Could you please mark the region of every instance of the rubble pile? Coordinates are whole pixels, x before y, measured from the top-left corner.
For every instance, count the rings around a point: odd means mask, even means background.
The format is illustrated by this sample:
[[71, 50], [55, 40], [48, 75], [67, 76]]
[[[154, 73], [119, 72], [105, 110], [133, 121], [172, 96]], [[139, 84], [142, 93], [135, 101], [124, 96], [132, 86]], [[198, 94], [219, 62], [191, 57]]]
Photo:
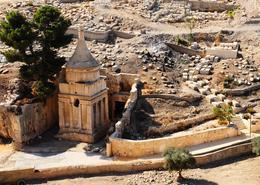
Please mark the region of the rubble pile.
[[157, 67], [158, 70], [166, 71], [165, 70], [166, 67], [169, 68], [173, 69], [175, 66], [176, 59], [172, 57], [174, 56], [173, 55], [172, 51], [164, 51], [153, 53], [151, 53], [146, 49], [142, 51], [138, 57], [138, 58], [142, 60], [142, 64], [144, 64], [143, 70], [146, 71], [149, 69], [146, 66], [146, 64], [150, 64], [148, 65], [151, 69], [152, 68], [154, 63], [156, 66], [160, 66], [162, 67]]
[[[230, 63], [234, 65], [237, 70], [237, 73], [235, 74], [227, 75], [225, 76], [224, 87], [228, 88], [237, 86], [241, 86], [244, 85], [249, 86], [255, 83], [260, 82], [260, 73], [257, 71], [260, 70], [260, 66], [259, 65], [255, 65], [255, 62], [251, 60], [245, 59], [246, 60], [240, 59], [232, 62]], [[229, 67], [228, 62], [224, 63], [223, 64], [223, 69], [228, 69]]]
[[[206, 12], [192, 11], [191, 9], [191, 5], [185, 1], [174, 1], [152, 0], [137, 0], [135, 1], [125, 1], [115, 2], [114, 8], [119, 9], [125, 9], [135, 14], [137, 13], [139, 15], [154, 22], [169, 23], [181, 22], [185, 21], [186, 18], [195, 17], [198, 21], [202, 21], [206, 22], [210, 20], [226, 20], [227, 18], [226, 12]], [[132, 12], [133, 10], [133, 6], [135, 12]]]
[[[143, 29], [144, 27], [143, 25], [129, 18], [124, 18], [117, 16], [113, 16], [101, 15], [96, 11], [94, 6], [92, 6], [90, 2], [72, 3], [60, 3], [59, 0], [51, 0], [47, 2], [56, 7], [60, 10], [64, 17], [70, 19], [73, 25], [83, 24], [86, 29], [90, 31], [97, 31], [120, 30], [125, 30], [130, 31]], [[29, 0], [22, 2], [18, 2], [10, 3], [10, 8], [3, 10], [0, 14], [0, 20], [5, 18], [5, 13], [11, 9], [18, 10], [28, 17], [32, 17], [38, 6], [42, 5], [43, 2], [39, 1], [33, 2], [33, 7]]]
[[190, 56], [191, 62], [188, 66], [188, 68], [183, 69], [183, 79], [184, 81], [189, 80], [197, 81], [198, 80], [198, 76], [195, 76], [199, 74], [202, 75], [211, 75], [214, 69], [214, 65], [213, 64], [220, 61], [219, 57], [207, 55], [205, 58], [201, 58], [200, 56]]

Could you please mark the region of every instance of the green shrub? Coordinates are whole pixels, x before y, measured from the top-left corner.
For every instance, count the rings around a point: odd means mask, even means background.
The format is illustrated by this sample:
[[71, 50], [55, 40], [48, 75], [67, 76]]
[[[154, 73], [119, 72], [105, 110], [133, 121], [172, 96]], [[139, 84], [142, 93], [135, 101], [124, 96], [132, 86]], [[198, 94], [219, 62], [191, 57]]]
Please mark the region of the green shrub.
[[260, 136], [257, 137], [252, 140], [252, 152], [256, 154], [258, 156], [260, 156]]
[[190, 33], [189, 34], [189, 41], [192, 42], [193, 42], [193, 30], [196, 26], [197, 22], [197, 19], [194, 17], [188, 17], [190, 18], [186, 18], [185, 21], [186, 24], [189, 29]]
[[49, 82], [39, 81], [35, 81], [32, 86], [32, 94], [35, 96], [39, 97], [40, 99], [44, 99], [49, 95], [55, 90], [55, 85], [53, 83]]
[[234, 112], [232, 106], [228, 105], [229, 104], [225, 104], [220, 107], [214, 107], [213, 109], [213, 113], [217, 118], [219, 120], [219, 124], [222, 124], [226, 122], [226, 123], [230, 123], [230, 122], [234, 115]]
[[227, 13], [228, 18], [230, 19], [234, 19], [235, 15], [235, 10], [229, 10]]
[[176, 38], [176, 42], [178, 46], [179, 45], [189, 46], [189, 42], [188, 41], [184, 39], [179, 37], [178, 35]]
[[256, 113], [256, 112], [252, 106], [249, 106], [246, 110], [247, 113], [252, 114]]
[[168, 148], [163, 155], [165, 160], [164, 164], [164, 168], [168, 170], [169, 172], [176, 171], [178, 172], [178, 178], [179, 180], [183, 179], [182, 173], [181, 175], [182, 170], [192, 168], [195, 166], [196, 162], [194, 157], [190, 154], [188, 150], [184, 149]]
[[22, 56], [17, 50], [13, 49], [10, 49], [1, 53], [6, 57], [7, 62], [11, 62], [20, 61], [22, 60]]

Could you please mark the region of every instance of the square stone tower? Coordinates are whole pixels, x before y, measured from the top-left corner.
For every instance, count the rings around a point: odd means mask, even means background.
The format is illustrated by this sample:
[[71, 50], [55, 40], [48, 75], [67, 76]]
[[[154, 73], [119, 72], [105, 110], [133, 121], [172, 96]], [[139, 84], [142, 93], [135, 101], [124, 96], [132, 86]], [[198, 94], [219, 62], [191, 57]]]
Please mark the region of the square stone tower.
[[105, 77], [100, 76], [100, 67], [98, 62], [93, 57], [87, 47], [85, 40], [83, 28], [80, 27], [79, 30], [77, 46], [73, 55], [67, 63], [65, 77], [62, 82], [59, 83], [59, 93], [58, 97], [59, 111], [59, 126], [60, 128], [58, 137], [65, 139], [93, 143], [106, 134], [106, 130], [109, 128], [108, 105], [108, 90], [105, 81]]

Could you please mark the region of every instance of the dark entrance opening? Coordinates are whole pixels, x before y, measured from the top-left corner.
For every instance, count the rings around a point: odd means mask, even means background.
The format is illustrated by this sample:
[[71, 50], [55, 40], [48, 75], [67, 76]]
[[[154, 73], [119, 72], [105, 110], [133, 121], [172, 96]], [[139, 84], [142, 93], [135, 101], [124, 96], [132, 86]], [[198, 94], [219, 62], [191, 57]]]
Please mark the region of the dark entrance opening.
[[114, 115], [115, 119], [120, 120], [118, 119], [122, 118], [122, 115], [124, 111], [125, 102], [120, 102], [116, 101], [115, 104], [115, 108]]

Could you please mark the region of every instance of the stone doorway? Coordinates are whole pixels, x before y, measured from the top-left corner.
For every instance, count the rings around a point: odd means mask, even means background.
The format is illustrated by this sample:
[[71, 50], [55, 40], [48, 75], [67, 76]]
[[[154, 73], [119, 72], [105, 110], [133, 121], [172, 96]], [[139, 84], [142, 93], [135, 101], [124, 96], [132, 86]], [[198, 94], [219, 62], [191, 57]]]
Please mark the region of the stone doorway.
[[122, 115], [124, 111], [125, 106], [125, 102], [123, 102], [115, 101], [114, 117], [117, 121], [118, 120], [122, 118]]

